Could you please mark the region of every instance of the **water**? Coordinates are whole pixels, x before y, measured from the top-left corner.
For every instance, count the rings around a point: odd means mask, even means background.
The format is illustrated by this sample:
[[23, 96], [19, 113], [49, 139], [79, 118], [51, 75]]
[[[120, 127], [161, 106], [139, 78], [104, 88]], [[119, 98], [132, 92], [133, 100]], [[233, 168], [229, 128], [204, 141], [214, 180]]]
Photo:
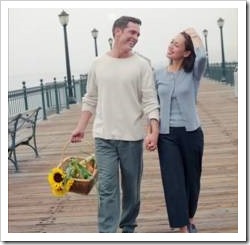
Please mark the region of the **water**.
[[40, 86], [40, 79], [43, 79], [43, 82], [44, 84], [48, 82], [53, 82], [54, 77], [56, 77], [56, 80], [59, 81], [64, 81], [64, 79], [65, 73], [61, 72], [63, 73], [50, 74], [49, 73], [37, 74], [39, 73], [34, 74], [30, 73], [28, 74], [10, 75], [9, 74], [8, 91], [9, 91], [21, 89], [23, 88], [22, 82], [25, 81], [26, 83], [26, 87], [28, 88], [38, 86]]

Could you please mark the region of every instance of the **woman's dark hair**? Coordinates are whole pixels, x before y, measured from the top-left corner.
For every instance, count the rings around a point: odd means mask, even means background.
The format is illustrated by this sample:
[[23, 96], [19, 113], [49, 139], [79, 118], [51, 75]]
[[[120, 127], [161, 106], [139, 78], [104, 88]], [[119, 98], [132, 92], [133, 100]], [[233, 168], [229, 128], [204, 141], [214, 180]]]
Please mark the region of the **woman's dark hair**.
[[141, 25], [142, 23], [140, 19], [128, 16], [122, 16], [116, 20], [113, 25], [112, 32], [114, 37], [114, 34], [115, 28], [119, 28], [123, 30], [124, 29], [126, 28], [128, 23], [131, 22], [135, 23], [136, 24]]
[[191, 52], [189, 56], [184, 58], [182, 65], [183, 68], [185, 72], [189, 73], [190, 72], [193, 70], [195, 60], [196, 56], [194, 49], [193, 43], [191, 38], [190, 35], [183, 31], [184, 32], [181, 32], [185, 39], [185, 50]]

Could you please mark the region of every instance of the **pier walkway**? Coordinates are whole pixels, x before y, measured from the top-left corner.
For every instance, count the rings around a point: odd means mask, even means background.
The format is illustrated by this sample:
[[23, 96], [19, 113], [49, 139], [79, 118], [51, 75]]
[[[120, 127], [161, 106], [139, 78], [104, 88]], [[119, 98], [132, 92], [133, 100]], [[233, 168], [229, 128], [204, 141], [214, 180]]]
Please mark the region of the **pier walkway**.
[[[81, 105], [71, 105], [70, 109], [58, 114], [50, 116], [48, 120], [40, 121], [37, 126], [37, 141], [40, 157], [34, 158], [33, 151], [25, 146], [17, 147], [17, 156], [19, 160], [20, 173], [15, 173], [14, 165], [9, 161], [8, 168], [8, 233], [97, 233], [97, 194], [95, 186], [88, 196], [71, 193], [62, 198], [57, 198], [52, 196], [47, 180], [48, 171], [57, 165], [64, 156], [82, 155], [82, 151], [92, 153], [93, 149], [91, 133], [92, 124], [89, 125], [86, 135], [86, 141], [78, 144], [70, 144], [63, 155], [63, 148], [76, 124], [79, 118]], [[238, 100], [235, 96], [233, 87], [203, 78], [198, 99], [198, 109], [204, 130], [205, 144], [199, 204], [196, 216], [196, 223], [200, 233], [238, 233]], [[167, 233], [178, 232], [169, 228], [164, 200], [163, 191], [161, 182], [157, 152], [152, 153], [144, 151], [144, 170], [141, 189], [141, 209], [138, 219], [137, 233]]]

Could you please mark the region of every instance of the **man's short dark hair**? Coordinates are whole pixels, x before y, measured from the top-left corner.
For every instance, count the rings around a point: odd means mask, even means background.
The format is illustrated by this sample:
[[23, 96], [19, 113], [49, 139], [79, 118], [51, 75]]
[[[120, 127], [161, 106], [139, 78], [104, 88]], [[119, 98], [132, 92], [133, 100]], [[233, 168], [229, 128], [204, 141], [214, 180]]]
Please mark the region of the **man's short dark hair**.
[[142, 24], [141, 20], [137, 18], [128, 16], [122, 16], [116, 20], [113, 25], [112, 32], [114, 37], [114, 34], [115, 28], [119, 28], [123, 30], [124, 29], [126, 28], [128, 23], [130, 22], [140, 25]]

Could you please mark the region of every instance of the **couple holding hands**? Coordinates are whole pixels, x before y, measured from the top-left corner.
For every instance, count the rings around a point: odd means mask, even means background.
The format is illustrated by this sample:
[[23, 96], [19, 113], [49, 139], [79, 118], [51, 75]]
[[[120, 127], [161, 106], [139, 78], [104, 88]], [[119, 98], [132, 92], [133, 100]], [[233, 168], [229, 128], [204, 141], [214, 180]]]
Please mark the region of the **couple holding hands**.
[[[133, 233], [137, 225], [136, 221], [140, 208], [140, 189], [143, 165], [143, 147], [150, 151], [158, 150], [162, 181], [169, 223], [172, 228], [178, 228], [180, 232], [191, 233], [197, 232], [194, 219], [198, 204], [200, 185], [204, 139], [200, 121], [196, 108], [197, 95], [201, 78], [205, 69], [206, 61], [205, 51], [200, 37], [193, 28], [189, 28], [177, 34], [171, 41], [168, 47], [166, 55], [170, 62], [166, 67], [153, 71], [151, 67], [147, 61], [132, 51], [138, 40], [140, 33], [141, 20], [130, 16], [123, 16], [114, 21], [112, 30], [114, 41], [113, 48], [93, 62], [88, 72], [87, 91], [82, 100], [82, 110], [79, 121], [71, 135], [71, 143], [80, 142], [84, 137], [84, 132], [90, 119], [94, 114], [93, 133], [95, 144], [95, 153], [98, 170], [98, 196], [99, 200], [98, 213], [98, 232], [117, 232], [118, 226], [125, 233]], [[148, 124], [146, 137], [144, 137], [144, 113], [148, 118]], [[122, 198], [119, 197], [122, 189]]]

